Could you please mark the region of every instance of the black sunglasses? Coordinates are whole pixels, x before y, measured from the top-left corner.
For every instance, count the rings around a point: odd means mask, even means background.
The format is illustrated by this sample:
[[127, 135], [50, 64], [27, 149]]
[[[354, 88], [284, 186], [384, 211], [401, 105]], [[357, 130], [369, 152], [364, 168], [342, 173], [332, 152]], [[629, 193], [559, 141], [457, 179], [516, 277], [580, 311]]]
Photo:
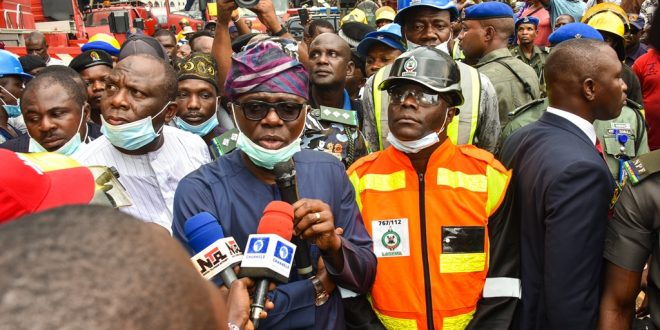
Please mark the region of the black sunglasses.
[[275, 110], [280, 119], [284, 121], [293, 121], [297, 119], [306, 105], [304, 104], [293, 102], [282, 102], [272, 103], [254, 100], [241, 103], [233, 103], [241, 108], [246, 118], [253, 121], [259, 121], [267, 116], [271, 109]]

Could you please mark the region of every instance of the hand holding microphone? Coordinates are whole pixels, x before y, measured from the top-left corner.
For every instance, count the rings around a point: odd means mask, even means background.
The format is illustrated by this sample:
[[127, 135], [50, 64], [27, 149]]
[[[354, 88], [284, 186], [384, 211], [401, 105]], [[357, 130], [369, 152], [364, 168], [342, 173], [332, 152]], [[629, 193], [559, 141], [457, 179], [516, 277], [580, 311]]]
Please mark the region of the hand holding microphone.
[[302, 199], [293, 204], [294, 212], [294, 235], [300, 235], [305, 239], [309, 240], [315, 244], [322, 252], [327, 253], [339, 252], [341, 248], [341, 240], [335, 227], [333, 214], [329, 206], [321, 200], [311, 199]]

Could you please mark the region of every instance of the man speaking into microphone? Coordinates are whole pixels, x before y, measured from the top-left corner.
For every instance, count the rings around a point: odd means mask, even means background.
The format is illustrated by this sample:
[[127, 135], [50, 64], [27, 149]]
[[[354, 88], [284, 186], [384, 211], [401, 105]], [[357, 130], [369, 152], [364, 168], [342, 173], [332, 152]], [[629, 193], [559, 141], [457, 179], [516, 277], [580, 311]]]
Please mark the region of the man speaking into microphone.
[[298, 236], [310, 243], [310, 253], [315, 275], [308, 279], [299, 278], [296, 270], [292, 270], [287, 284], [279, 285], [269, 296], [276, 306], [260, 324], [262, 329], [341, 329], [345, 328], [342, 302], [337, 285], [362, 295], [369, 290], [375, 277], [376, 259], [372, 251], [372, 243], [360, 217], [353, 189], [344, 171], [343, 165], [334, 157], [325, 153], [300, 149], [300, 138], [305, 127], [305, 118], [307, 114], [308, 75], [301, 63], [286, 54], [271, 42], [266, 41], [233, 56], [231, 69], [226, 79], [224, 91], [230, 101], [229, 107], [239, 130], [236, 150], [193, 172], [180, 182], [175, 194], [173, 234], [190, 250], [182, 229], [186, 220], [203, 211], [211, 213], [219, 222], [227, 236], [232, 236], [241, 247], [245, 247], [249, 235], [256, 233], [263, 210], [271, 201], [282, 199], [273, 170], [276, 164], [294, 159], [299, 200], [293, 204], [294, 210], [293, 236]]

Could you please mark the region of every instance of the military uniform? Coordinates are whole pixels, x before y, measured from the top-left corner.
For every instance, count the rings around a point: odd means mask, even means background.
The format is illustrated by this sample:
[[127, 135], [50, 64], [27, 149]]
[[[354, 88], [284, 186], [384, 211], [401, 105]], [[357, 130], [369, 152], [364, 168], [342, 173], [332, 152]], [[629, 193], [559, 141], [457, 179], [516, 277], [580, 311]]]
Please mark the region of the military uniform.
[[501, 127], [504, 127], [509, 121], [508, 113], [521, 106], [540, 97], [540, 90], [538, 77], [534, 70], [528, 65], [512, 56], [510, 50], [503, 48], [491, 52], [483, 56], [475, 66], [478, 70], [489, 78], [495, 87], [497, 93]]
[[543, 75], [543, 70], [547, 56], [549, 55], [549, 47], [539, 47], [535, 45], [533, 46], [532, 55], [530, 59], [526, 57], [523, 50], [520, 45], [516, 45], [510, 49], [512, 55], [533, 68], [537, 75], [539, 79], [539, 84], [542, 96], [545, 96], [545, 83]]
[[608, 222], [607, 238], [605, 242], [604, 257], [610, 262], [620, 267], [633, 272], [642, 273], [650, 254], [652, 257], [649, 266], [648, 285], [646, 291], [649, 298], [649, 309], [651, 313], [652, 328], [660, 328], [660, 317], [656, 314], [660, 307], [660, 244], [658, 240], [660, 233], [660, 195], [657, 193], [660, 189], [660, 150], [656, 150], [631, 161], [626, 164], [629, 179], [617, 201], [613, 219]]
[[[607, 164], [614, 178], [618, 181], [622, 181], [621, 172], [621, 160], [627, 160], [649, 152], [646, 125], [641, 106], [633, 101], [628, 100], [617, 118], [606, 121], [595, 120], [594, 127], [598, 138], [601, 142]], [[501, 136], [503, 141], [516, 130], [538, 120], [548, 107], [547, 97], [533, 101], [517, 109], [510, 114], [510, 122], [503, 128]]]

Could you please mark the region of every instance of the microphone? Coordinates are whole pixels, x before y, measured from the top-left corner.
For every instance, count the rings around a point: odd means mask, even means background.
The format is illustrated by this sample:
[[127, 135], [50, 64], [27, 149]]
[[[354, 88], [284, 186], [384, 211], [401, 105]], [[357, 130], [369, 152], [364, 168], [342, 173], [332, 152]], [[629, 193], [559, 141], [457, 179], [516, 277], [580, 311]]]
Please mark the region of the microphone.
[[190, 246], [196, 254], [191, 259], [198, 272], [205, 278], [212, 281], [219, 274], [225, 286], [230, 287], [232, 282], [237, 279], [236, 275], [232, 267], [240, 263], [242, 259], [242, 254], [235, 240], [231, 237], [225, 237], [222, 228], [215, 217], [207, 212], [202, 212], [186, 220], [184, 226], [184, 233]]
[[[293, 158], [288, 161], [275, 164], [273, 171], [276, 178], [275, 180], [282, 196], [282, 200], [290, 204], [293, 204], [299, 200], [295, 177], [296, 173]], [[295, 256], [295, 262], [298, 274], [302, 279], [307, 279], [313, 276], [313, 268], [311, 260], [308, 242], [295, 235], [290, 241], [298, 247]]]
[[291, 270], [293, 256], [297, 247], [289, 241], [291, 237], [293, 228], [293, 208], [290, 204], [280, 201], [273, 201], [267, 205], [257, 230], [257, 234], [253, 234], [249, 236], [244, 256], [241, 265], [240, 276], [257, 278], [256, 290], [251, 308], [251, 319], [256, 329], [259, 323], [259, 316], [264, 307], [270, 281], [286, 283]]

